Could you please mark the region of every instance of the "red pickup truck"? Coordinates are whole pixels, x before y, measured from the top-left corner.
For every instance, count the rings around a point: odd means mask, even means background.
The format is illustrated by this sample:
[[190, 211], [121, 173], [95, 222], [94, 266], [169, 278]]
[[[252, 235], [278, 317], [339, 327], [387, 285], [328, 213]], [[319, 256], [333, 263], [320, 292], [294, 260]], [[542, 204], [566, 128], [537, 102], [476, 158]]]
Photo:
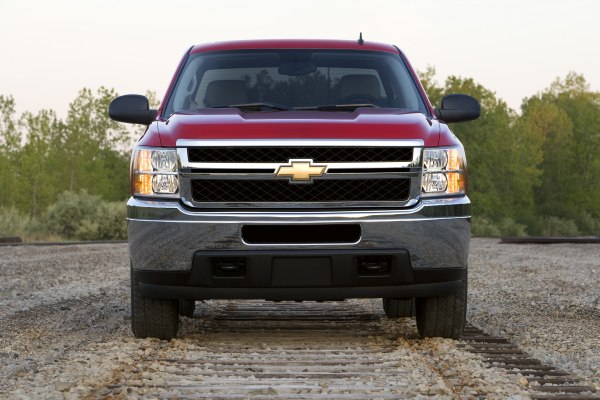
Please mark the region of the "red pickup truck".
[[113, 120], [149, 126], [133, 151], [131, 167], [131, 197], [128, 202], [128, 230], [131, 264], [132, 329], [135, 336], [169, 339], [177, 335], [180, 315], [192, 316], [196, 300], [219, 299], [309, 300], [322, 301], [355, 298], [382, 298], [386, 316], [393, 318], [415, 315], [420, 335], [459, 338], [465, 323], [467, 288], [467, 262], [470, 237], [470, 202], [467, 196], [467, 165], [463, 148], [446, 123], [476, 119], [481, 111], [476, 99], [458, 94], [444, 97], [439, 108], [433, 108], [405, 55], [396, 46], [362, 41], [306, 40], [264, 40], [214, 43], [191, 47], [184, 55], [159, 110], [150, 110], [146, 97], [130, 94], [113, 99], [108, 111]]

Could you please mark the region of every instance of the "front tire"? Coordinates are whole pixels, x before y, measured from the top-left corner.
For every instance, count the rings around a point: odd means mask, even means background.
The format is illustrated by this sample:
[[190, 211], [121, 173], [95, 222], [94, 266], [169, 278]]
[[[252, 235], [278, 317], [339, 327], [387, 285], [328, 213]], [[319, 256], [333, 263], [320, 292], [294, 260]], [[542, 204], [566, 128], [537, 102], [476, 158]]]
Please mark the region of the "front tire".
[[415, 298], [403, 298], [399, 299], [383, 298], [383, 306], [385, 314], [389, 318], [396, 318], [413, 317], [415, 314]]
[[461, 289], [457, 292], [448, 296], [440, 297], [416, 298], [416, 321], [419, 334], [423, 337], [438, 337], [456, 339], [460, 338], [464, 329], [466, 320], [467, 298], [467, 278], [462, 281]]
[[137, 281], [133, 268], [130, 268], [131, 284], [131, 299], [132, 329], [133, 333], [136, 338], [144, 338], [151, 337], [163, 340], [170, 340], [176, 336], [179, 328], [179, 300], [149, 298], [142, 295], [139, 289], [139, 284]]

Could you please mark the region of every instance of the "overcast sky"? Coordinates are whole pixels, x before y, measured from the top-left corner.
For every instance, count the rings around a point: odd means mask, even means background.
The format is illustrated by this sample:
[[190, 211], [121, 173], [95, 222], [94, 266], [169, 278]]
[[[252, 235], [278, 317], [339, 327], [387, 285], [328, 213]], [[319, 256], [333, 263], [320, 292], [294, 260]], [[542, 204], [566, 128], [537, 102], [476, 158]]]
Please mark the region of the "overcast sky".
[[423, 70], [429, 65], [436, 67], [440, 83], [448, 75], [471, 76], [518, 110], [523, 98], [544, 89], [557, 77], [563, 77], [570, 71], [582, 72], [594, 90], [600, 90], [600, 0], [543, 1], [512, 0], [492, 1], [470, 0], [439, 0], [417, 1], [391, 0], [217, 1], [93, 0], [78, 1], [56, 0], [0, 0], [0, 94], [15, 96], [19, 112], [51, 108], [64, 117], [69, 103], [81, 88], [114, 87], [120, 94], [156, 91], [161, 99], [184, 51], [192, 44], [235, 39], [272, 38], [315, 38], [356, 39], [361, 30], [365, 39], [395, 44], [404, 50], [416, 69]]

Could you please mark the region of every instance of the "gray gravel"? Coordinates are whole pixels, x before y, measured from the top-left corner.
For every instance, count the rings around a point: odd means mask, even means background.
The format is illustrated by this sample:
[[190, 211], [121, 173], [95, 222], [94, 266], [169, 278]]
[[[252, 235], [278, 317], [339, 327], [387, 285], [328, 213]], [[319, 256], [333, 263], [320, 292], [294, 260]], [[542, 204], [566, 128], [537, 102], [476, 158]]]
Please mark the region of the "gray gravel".
[[[231, 339], [228, 322], [214, 319], [214, 315], [228, 312], [232, 303], [214, 301], [199, 307], [195, 319], [184, 319], [181, 338], [168, 342], [134, 339], [130, 332], [127, 244], [51, 247], [0, 247], [0, 398], [125, 398], [175, 396], [195, 387], [195, 395], [211, 385], [232, 390], [254, 384], [257, 390], [248, 397], [279, 397], [296, 393], [311, 393], [333, 397], [344, 393], [342, 380], [329, 387], [326, 381], [315, 380], [298, 383], [298, 390], [280, 380], [266, 386], [256, 377], [237, 375], [235, 368], [225, 380], [215, 365], [204, 361], [205, 357], [229, 361], [255, 354], [266, 359], [284, 357], [300, 344], [309, 350], [318, 343], [327, 351], [340, 357], [351, 357], [354, 351], [367, 357], [380, 357], [387, 370], [368, 369], [364, 379], [351, 380], [356, 389], [374, 387], [373, 399], [377, 394], [419, 398], [429, 397], [450, 398], [527, 398], [517, 376], [484, 365], [477, 356], [459, 349], [456, 341], [437, 339], [419, 340], [412, 320], [391, 321], [384, 318], [362, 323], [355, 322], [339, 334], [312, 337], [293, 322], [283, 327], [283, 334], [266, 337], [260, 327], [240, 322], [247, 330]], [[574, 372], [598, 385], [599, 326], [598, 281], [600, 245], [542, 246], [499, 245], [495, 240], [475, 239], [472, 246], [469, 320], [488, 332], [505, 334], [538, 358]], [[381, 302], [376, 300], [355, 300], [332, 305], [327, 303], [313, 307], [335, 307], [342, 313], [381, 316]], [[168, 363], [166, 359], [196, 360], [196, 374], [176, 363]], [[393, 353], [378, 355], [376, 348], [392, 345]], [[161, 388], [169, 382], [180, 383], [181, 387]], [[353, 334], [363, 334], [359, 341]]]
[[497, 239], [472, 239], [470, 256], [469, 303], [468, 320], [488, 333], [505, 336], [536, 358], [585, 378], [586, 382], [600, 389], [600, 244], [568, 244], [534, 245], [499, 244]]

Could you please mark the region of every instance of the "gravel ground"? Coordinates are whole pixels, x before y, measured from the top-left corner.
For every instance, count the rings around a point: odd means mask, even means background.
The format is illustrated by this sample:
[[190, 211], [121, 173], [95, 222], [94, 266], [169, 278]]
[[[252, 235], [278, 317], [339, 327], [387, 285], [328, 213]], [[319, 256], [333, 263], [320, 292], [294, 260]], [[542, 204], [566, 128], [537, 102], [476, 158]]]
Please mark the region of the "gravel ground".
[[578, 375], [600, 390], [600, 244], [568, 244], [532, 245], [500, 244], [494, 239], [472, 239], [470, 255], [469, 303], [468, 320], [488, 333], [504, 336], [538, 359]]
[[[370, 393], [365, 397], [527, 398], [517, 376], [483, 365], [478, 356], [462, 350], [456, 341], [437, 339], [419, 340], [412, 320], [396, 322], [381, 318], [381, 301], [355, 300], [339, 303], [259, 303], [214, 301], [199, 306], [194, 319], [184, 319], [181, 337], [171, 342], [133, 339], [130, 330], [127, 245], [40, 246], [0, 247], [0, 398], [123, 398], [188, 396], [193, 397], [234, 396], [279, 398], [311, 394], [324, 398], [340, 398], [352, 393]], [[474, 239], [472, 244], [469, 320], [487, 332], [506, 335], [535, 356], [573, 372], [598, 385], [600, 339], [598, 285], [600, 245], [561, 246], [499, 245], [496, 240]], [[337, 364], [315, 372], [326, 374], [329, 368], [348, 372], [330, 380], [313, 376], [294, 381], [288, 378], [315, 370], [314, 353]], [[258, 324], [254, 321], [228, 320], [228, 315], [242, 316], [253, 307], [266, 315], [289, 314], [287, 320]], [[283, 365], [273, 377], [253, 373], [244, 363], [260, 363]], [[327, 323], [313, 317], [334, 312], [337, 319]], [[315, 320], [305, 320], [308, 311]]]

